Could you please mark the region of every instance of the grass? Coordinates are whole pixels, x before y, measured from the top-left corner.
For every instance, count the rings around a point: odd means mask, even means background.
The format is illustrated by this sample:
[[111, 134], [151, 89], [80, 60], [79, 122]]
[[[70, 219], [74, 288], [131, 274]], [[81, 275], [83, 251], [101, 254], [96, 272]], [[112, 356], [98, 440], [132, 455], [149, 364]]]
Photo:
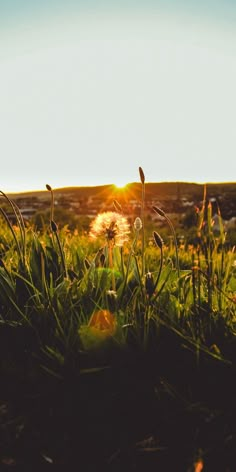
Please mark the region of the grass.
[[[201, 460], [205, 471], [235, 470], [235, 436], [236, 298], [236, 268], [234, 248], [229, 248], [222, 223], [217, 239], [213, 233], [211, 207], [205, 190], [202, 208], [198, 212], [197, 243], [189, 247], [178, 246], [173, 225], [164, 211], [155, 207], [153, 211], [166, 221], [174, 240], [174, 247], [165, 245], [160, 234], [153, 227], [153, 239], [147, 243], [144, 224], [145, 212], [145, 178], [143, 170], [139, 168], [142, 190], [141, 219], [135, 220], [127, 241], [127, 223], [118, 202], [110, 222], [105, 219], [95, 238], [69, 231], [54, 220], [54, 201], [52, 188], [47, 184], [51, 217], [47, 227], [41, 233], [25, 225], [19, 209], [12, 200], [2, 193], [3, 198], [15, 214], [17, 225], [12, 225], [5, 210], [1, 210], [0, 249], [0, 367], [1, 376], [0, 439], [1, 449], [0, 460], [5, 467], [10, 459], [16, 467], [53, 467], [57, 470], [71, 466], [75, 461], [82, 470], [173, 470], [189, 471], [198, 469]], [[122, 240], [122, 227], [125, 232], [121, 246], [115, 243]], [[123, 222], [120, 227], [113, 218]]]

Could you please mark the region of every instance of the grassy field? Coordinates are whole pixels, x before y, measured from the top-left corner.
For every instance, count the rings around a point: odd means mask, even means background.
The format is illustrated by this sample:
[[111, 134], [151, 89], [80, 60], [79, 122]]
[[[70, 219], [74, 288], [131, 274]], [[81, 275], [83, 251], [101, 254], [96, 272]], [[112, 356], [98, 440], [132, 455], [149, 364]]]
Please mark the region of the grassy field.
[[93, 220], [89, 234], [81, 234], [76, 230], [70, 231], [54, 219], [54, 192], [48, 184], [47, 189], [51, 199], [50, 216], [47, 227], [41, 233], [29, 225], [25, 226], [21, 213], [14, 200], [2, 194], [3, 199], [15, 216], [16, 225], [12, 224], [3, 208], [1, 210], [0, 249], [0, 364], [1, 381], [0, 402], [0, 464], [7, 470], [64, 470], [76, 463], [77, 470], [130, 471], [233, 471], [236, 467], [235, 398], [236, 336], [236, 258], [233, 247], [229, 244], [222, 222], [216, 238], [212, 224], [212, 207], [206, 191], [199, 211], [194, 245], [181, 244], [177, 239], [172, 222], [161, 208], [153, 207], [153, 213], [164, 222], [171, 237], [166, 245], [154, 226], [151, 238], [147, 237], [145, 215], [145, 175], [139, 168], [142, 197], [140, 216], [130, 225], [118, 201], [114, 201], [114, 211], [102, 212]]

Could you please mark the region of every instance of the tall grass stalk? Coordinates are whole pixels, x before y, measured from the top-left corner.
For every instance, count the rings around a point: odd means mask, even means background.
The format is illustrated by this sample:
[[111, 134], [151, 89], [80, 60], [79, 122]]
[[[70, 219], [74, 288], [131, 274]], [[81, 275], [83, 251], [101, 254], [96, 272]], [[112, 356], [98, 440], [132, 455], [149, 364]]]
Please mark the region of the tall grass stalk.
[[153, 233], [153, 237], [156, 245], [160, 250], [161, 253], [160, 258], [160, 262], [158, 274], [153, 289], [153, 294], [155, 293], [156, 289], [157, 289], [161, 274], [163, 265], [163, 247], [164, 243], [160, 235], [155, 230]]
[[108, 240], [108, 255], [109, 267], [111, 271], [111, 276], [112, 290], [115, 291], [116, 291], [116, 286], [114, 273], [113, 256], [113, 242], [110, 240]]
[[[121, 293], [119, 298], [120, 302], [119, 304], [121, 307], [122, 303], [124, 294], [127, 287], [128, 275], [129, 277], [130, 270], [130, 266], [133, 255], [134, 256], [137, 243], [139, 236], [140, 231], [142, 228], [142, 220], [138, 217], [137, 217], [134, 222], [134, 238], [131, 247], [129, 251], [128, 260], [127, 260], [125, 276], [123, 277], [123, 281]], [[140, 283], [141, 279], [139, 279]]]
[[163, 210], [155, 206], [154, 205], [153, 209], [159, 216], [164, 217], [168, 224], [172, 233], [174, 241], [175, 251], [176, 258], [176, 262], [177, 274], [179, 278], [180, 276], [179, 257], [178, 254], [178, 247], [176, 235], [174, 227], [170, 219]]
[[[122, 276], [124, 280], [125, 275], [124, 264], [124, 257], [123, 246], [121, 246], [120, 249], [121, 265]], [[117, 213], [123, 214], [122, 206], [120, 204], [117, 200], [114, 200], [113, 203], [115, 209]]]
[[142, 264], [141, 275], [143, 278], [145, 271], [145, 221], [144, 223], [145, 215], [145, 175], [143, 171], [142, 167], [139, 167], [139, 171], [142, 188], [141, 210], [142, 230]]
[[54, 193], [52, 187], [48, 184], [46, 184], [46, 189], [50, 192], [51, 196], [50, 214], [50, 221], [54, 221]]
[[51, 228], [54, 235], [55, 235], [59, 250], [61, 258], [61, 260], [63, 268], [64, 275], [67, 279], [68, 276], [66, 264], [64, 252], [62, 248], [62, 247], [58, 233], [58, 228], [56, 223], [52, 220], [51, 223]]

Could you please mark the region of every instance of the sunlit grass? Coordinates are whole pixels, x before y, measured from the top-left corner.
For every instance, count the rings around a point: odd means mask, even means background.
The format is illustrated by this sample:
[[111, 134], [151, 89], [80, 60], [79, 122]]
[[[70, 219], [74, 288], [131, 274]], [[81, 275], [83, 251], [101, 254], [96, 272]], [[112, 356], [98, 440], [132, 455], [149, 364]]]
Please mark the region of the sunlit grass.
[[[185, 245], [177, 240], [172, 222], [167, 216], [167, 227], [174, 242], [162, 239], [162, 232], [153, 226], [152, 237], [145, 238], [145, 178], [141, 168], [140, 216], [128, 223], [117, 199], [114, 212], [105, 212], [94, 219], [87, 235], [60, 225], [60, 221], [55, 221], [53, 189], [48, 185], [50, 219], [42, 231], [36, 231], [33, 226], [26, 226], [15, 203], [3, 195], [16, 217], [17, 224], [13, 226], [4, 209], [1, 216], [0, 239], [0, 304], [1, 372], [7, 378], [12, 377], [14, 382], [31, 382], [33, 378], [65, 382], [82, 382], [81, 376], [90, 375], [94, 382], [107, 373], [108, 390], [113, 388], [114, 372], [118, 372], [114, 389], [135, 387], [129, 407], [142, 412], [143, 404], [135, 402], [145, 387], [147, 396], [152, 392], [154, 409], [157, 413], [156, 421], [172, 421], [168, 405], [181, 409], [186, 418], [196, 410], [202, 419], [202, 407], [210, 416], [212, 397], [216, 405], [212, 414], [214, 419], [218, 410], [223, 415], [224, 404], [232, 405], [234, 371], [236, 363], [235, 335], [236, 331], [236, 258], [234, 250], [225, 244], [227, 237], [222, 224], [217, 239], [213, 233], [211, 207], [204, 193], [203, 207], [199, 210], [195, 244]], [[165, 217], [164, 211], [155, 207], [153, 212]], [[8, 342], [4, 344], [4, 330], [8, 331]], [[115, 389], [110, 398], [120, 398]], [[122, 244], [117, 240], [122, 230]], [[125, 395], [123, 407], [127, 405]], [[195, 433], [200, 426], [196, 424]]]

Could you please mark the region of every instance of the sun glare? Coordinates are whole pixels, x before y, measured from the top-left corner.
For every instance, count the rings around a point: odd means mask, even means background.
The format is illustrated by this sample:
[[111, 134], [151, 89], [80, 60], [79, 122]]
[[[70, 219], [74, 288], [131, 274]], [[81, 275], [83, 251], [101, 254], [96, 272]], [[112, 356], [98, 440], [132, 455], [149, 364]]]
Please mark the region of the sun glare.
[[119, 182], [118, 182], [115, 184], [114, 185], [117, 190], [122, 190], [120, 191], [126, 190], [128, 184], [121, 181]]

